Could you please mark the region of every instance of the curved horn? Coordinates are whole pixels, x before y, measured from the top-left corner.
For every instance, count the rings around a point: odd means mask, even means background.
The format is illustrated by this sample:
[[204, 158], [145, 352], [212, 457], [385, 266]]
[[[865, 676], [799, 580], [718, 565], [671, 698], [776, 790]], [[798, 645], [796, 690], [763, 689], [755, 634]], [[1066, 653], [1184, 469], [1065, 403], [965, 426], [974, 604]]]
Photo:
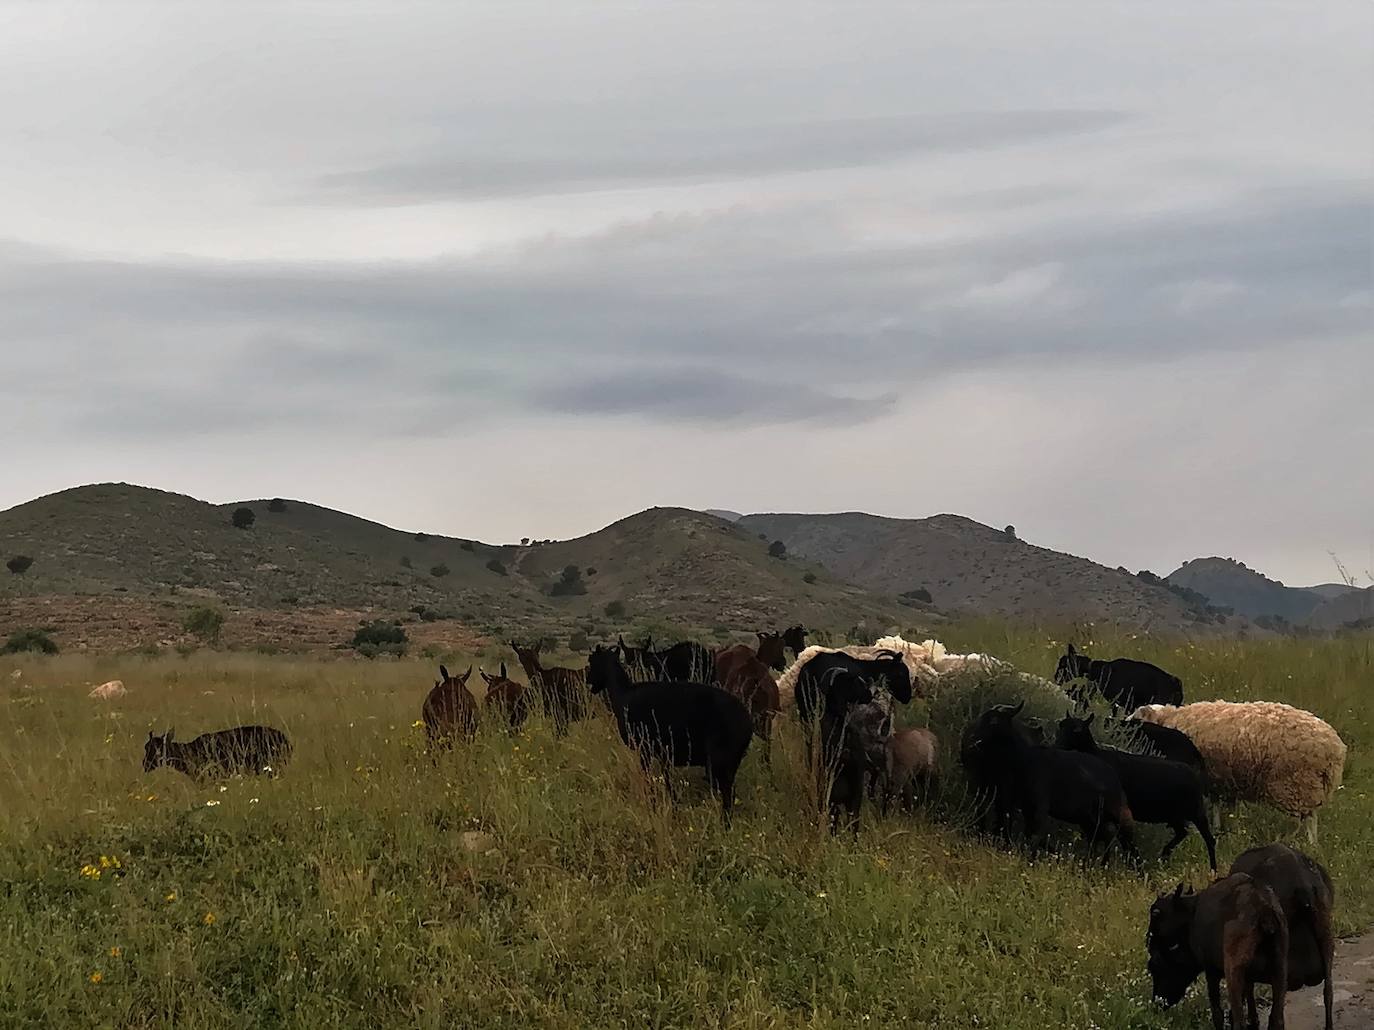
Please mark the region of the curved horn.
[[1022, 701], [1009, 711], [1010, 717], [1015, 718], [1025, 708], [1026, 700], [1022, 698]]

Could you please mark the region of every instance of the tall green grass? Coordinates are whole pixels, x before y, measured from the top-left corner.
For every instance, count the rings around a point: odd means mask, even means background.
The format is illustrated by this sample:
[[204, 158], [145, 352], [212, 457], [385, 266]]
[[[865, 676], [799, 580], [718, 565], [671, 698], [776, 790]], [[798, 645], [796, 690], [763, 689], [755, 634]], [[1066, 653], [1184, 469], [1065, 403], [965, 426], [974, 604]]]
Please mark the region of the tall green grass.
[[[790, 718], [769, 770], [754, 752], [745, 760], [735, 827], [726, 832], [697, 772], [685, 772], [676, 808], [643, 778], [606, 717], [581, 724], [562, 742], [537, 718], [517, 737], [488, 726], [474, 743], [432, 763], [414, 724], [435, 670], [418, 662], [362, 663], [203, 653], [184, 658], [27, 657], [3, 660], [0, 683], [0, 1026], [101, 1027], [793, 1027], [914, 1026], [1023, 1028], [1200, 1026], [1202, 998], [1166, 1014], [1149, 1002], [1143, 943], [1148, 900], [1180, 879], [1206, 881], [1205, 852], [1194, 834], [1164, 867], [1084, 866], [1074, 851], [1032, 864], [963, 833], [955, 784], [930, 813], [880, 820], [868, 808], [858, 840], [825, 833]], [[1318, 855], [1335, 876], [1342, 932], [1374, 923], [1374, 883], [1370, 883], [1374, 663], [1368, 640], [1174, 643], [1113, 638], [1095, 649], [1151, 658], [1182, 675], [1189, 698], [1280, 699], [1328, 718], [1351, 747], [1344, 787], [1321, 816]], [[290, 732], [297, 752], [282, 776], [201, 786], [166, 769], [144, 775], [140, 762], [147, 732], [174, 726], [180, 739], [238, 722], [268, 722]], [[1048, 675], [1063, 643], [1044, 634], [973, 623], [946, 630], [952, 650], [983, 650]], [[1220, 842], [1223, 863], [1250, 845], [1293, 836], [1292, 820], [1250, 807]], [[916, 704], [907, 718], [929, 720], [957, 748], [956, 702]], [[87, 700], [88, 685], [119, 677], [130, 693], [114, 704]]]

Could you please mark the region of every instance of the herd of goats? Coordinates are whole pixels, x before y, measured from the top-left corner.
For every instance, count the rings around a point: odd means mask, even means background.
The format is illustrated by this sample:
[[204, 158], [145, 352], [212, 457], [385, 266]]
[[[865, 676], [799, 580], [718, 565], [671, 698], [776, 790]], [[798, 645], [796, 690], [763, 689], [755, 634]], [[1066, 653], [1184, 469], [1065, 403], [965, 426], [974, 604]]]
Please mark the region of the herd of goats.
[[[985, 808], [985, 829], [1006, 835], [1019, 815], [1027, 849], [1034, 856], [1055, 820], [1078, 828], [1090, 848], [1101, 841], [1105, 862], [1115, 845], [1138, 864], [1134, 826], [1143, 822], [1172, 828], [1164, 858], [1196, 827], [1207, 849], [1214, 881], [1199, 893], [1180, 885], [1151, 906], [1147, 944], [1155, 997], [1175, 1005], [1200, 974], [1205, 976], [1215, 1029], [1223, 1029], [1220, 982], [1225, 979], [1233, 1028], [1258, 1027], [1254, 986], [1271, 984], [1270, 1030], [1283, 1027], [1285, 991], [1322, 984], [1327, 1030], [1332, 1029], [1333, 885], [1325, 869], [1301, 851], [1280, 843], [1248, 850], [1219, 879], [1209, 800], [1257, 800], [1308, 821], [1340, 784], [1346, 748], [1330, 726], [1313, 714], [1272, 702], [1184, 702], [1181, 680], [1150, 663], [1130, 659], [1094, 660], [1069, 646], [1053, 678], [1081, 708], [1064, 716], [1050, 735], [1021, 716], [1027, 701], [992, 705], [971, 719], [959, 742], [958, 761]], [[691, 640], [660, 650], [618, 642], [594, 647], [584, 668], [543, 666], [538, 647], [510, 643], [529, 683], [480, 671], [486, 687], [481, 706], [467, 687], [473, 668], [456, 678], [444, 667], [421, 712], [432, 752], [473, 737], [484, 713], [518, 728], [539, 704], [560, 737], [592, 711], [595, 694], [608, 702], [623, 742], [635, 750], [646, 772], [654, 765], [702, 767], [730, 825], [736, 775], [754, 737], [760, 738], [766, 763], [775, 717], [794, 707], [828, 802], [832, 832], [844, 823], [856, 832], [863, 796], [912, 807], [936, 774], [941, 743], [930, 729], [896, 728], [893, 703], [908, 703], [949, 667], [1011, 668], [985, 656], [948, 656], [936, 641], [916, 645], [892, 636], [870, 646], [808, 647], [802, 626], [759, 635], [757, 648], [742, 643], [714, 652]], [[144, 769], [166, 765], [194, 777], [280, 770], [292, 749], [286, 734], [269, 726], [241, 726], [178, 743], [170, 731], [146, 741]], [[1099, 744], [1086, 703], [1093, 691], [1129, 717], [1113, 721], [1134, 751]], [[1048, 681], [1018, 673], [1043, 687]]]

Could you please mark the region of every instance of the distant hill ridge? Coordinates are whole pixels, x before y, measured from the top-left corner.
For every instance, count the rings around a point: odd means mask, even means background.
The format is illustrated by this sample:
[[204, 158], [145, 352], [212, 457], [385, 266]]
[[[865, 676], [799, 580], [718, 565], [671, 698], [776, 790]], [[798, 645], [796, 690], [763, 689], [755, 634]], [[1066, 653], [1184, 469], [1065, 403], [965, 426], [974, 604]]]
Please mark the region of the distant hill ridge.
[[1215, 604], [1231, 608], [1250, 619], [1259, 620], [1279, 619], [1295, 624], [1305, 622], [1320, 607], [1330, 600], [1355, 592], [1357, 588], [1336, 584], [1325, 584], [1318, 587], [1289, 587], [1254, 570], [1234, 558], [1206, 557], [1187, 562], [1166, 577], [1168, 582], [1194, 590], [1206, 596]]

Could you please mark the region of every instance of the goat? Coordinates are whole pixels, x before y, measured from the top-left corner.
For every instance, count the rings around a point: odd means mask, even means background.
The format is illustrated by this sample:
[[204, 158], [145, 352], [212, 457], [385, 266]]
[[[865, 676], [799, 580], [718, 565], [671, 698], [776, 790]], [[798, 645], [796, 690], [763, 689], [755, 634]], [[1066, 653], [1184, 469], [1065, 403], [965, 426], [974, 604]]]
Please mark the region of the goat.
[[[837, 832], [842, 807], [847, 810], [847, 821], [852, 832], [857, 835], [865, 781], [869, 779], [876, 783], [888, 767], [888, 742], [892, 732], [892, 718], [889, 706], [871, 700], [852, 704], [842, 700], [825, 706], [828, 714], [822, 715], [822, 731], [826, 739], [839, 738], [839, 746], [832, 749], [823, 771], [830, 772], [829, 812], [831, 833]], [[861, 680], [854, 674], [837, 669], [831, 671], [828, 689], [838, 689], [851, 695], [865, 687]]]
[[1054, 682], [1062, 686], [1080, 677], [1095, 685], [1114, 711], [1121, 707], [1131, 712], [1146, 704], [1182, 705], [1183, 701], [1183, 687], [1179, 679], [1150, 663], [1127, 658], [1097, 660], [1076, 651], [1072, 642], [1058, 662], [1054, 676]]
[[487, 687], [483, 699], [483, 707], [498, 709], [507, 720], [512, 729], [519, 729], [528, 718], [530, 705], [527, 688], [508, 677], [506, 663], [502, 661], [497, 675], [489, 675], [479, 668], [479, 673]]
[[1165, 860], [1186, 836], [1189, 822], [1195, 825], [1206, 846], [1211, 870], [1215, 873], [1217, 868], [1215, 840], [1209, 825], [1202, 779], [1196, 769], [1183, 763], [1101, 747], [1094, 738], [1091, 728], [1094, 716], [1090, 714], [1086, 719], [1067, 715], [1058, 724], [1057, 745], [1064, 749], [1097, 756], [1108, 763], [1119, 777], [1135, 822], [1169, 825], [1175, 836], [1162, 848], [1161, 861]]
[[560, 667], [543, 667], [539, 660], [540, 647], [537, 642], [531, 646], [523, 646], [514, 641], [508, 641], [525, 672], [532, 688], [540, 697], [545, 708], [552, 718], [556, 737], [563, 737], [567, 732], [570, 724], [585, 717], [587, 713], [585, 692], [586, 676], [584, 669]]
[[1187, 734], [1180, 730], [1131, 717], [1119, 720], [1109, 720], [1106, 724], [1109, 728], [1116, 726], [1123, 728], [1135, 741], [1137, 745], [1148, 747], [1147, 754], [1151, 751], [1159, 757], [1184, 764], [1194, 768], [1203, 778], [1205, 788], [1207, 782], [1205, 761], [1200, 751]]
[[886, 816], [892, 797], [901, 797], [904, 810], [910, 812], [915, 806], [916, 788], [919, 783], [924, 792], [928, 792], [935, 779], [938, 763], [938, 737], [929, 729], [909, 728], [894, 732], [887, 743], [888, 749], [882, 796], [882, 811]]
[[653, 640], [651, 635], [646, 636], [643, 646], [637, 647], [626, 644], [622, 634], [617, 639], [617, 648], [623, 666], [631, 673], [633, 679], [642, 680], [657, 680], [663, 678], [663, 672], [653, 649]]
[[725, 691], [707, 684], [652, 682], [633, 685], [614, 649], [597, 646], [590, 656], [586, 679], [592, 693], [605, 693], [610, 702], [622, 741], [637, 751], [646, 774], [654, 757], [671, 766], [703, 766], [711, 788], [720, 794], [724, 822], [728, 827], [734, 802], [734, 781], [750, 742], [754, 726], [742, 701]]
[[1234, 872], [1195, 895], [1180, 883], [1172, 894], [1159, 896], [1152, 906], [1146, 940], [1153, 995], [1167, 1007], [1175, 1006], [1198, 975], [1205, 974], [1214, 1030], [1223, 1030], [1224, 1022], [1220, 996], [1220, 979], [1226, 979], [1233, 1030], [1242, 1027], [1242, 1006], [1246, 1011], [1245, 1026], [1259, 1030], [1253, 988], [1258, 981], [1272, 984], [1273, 998], [1268, 1025], [1271, 1030], [1282, 1030], [1288, 980], [1289, 929], [1285, 914], [1272, 888], [1242, 872]]
[[278, 729], [253, 724], [203, 734], [186, 743], [179, 743], [174, 740], [174, 731], [170, 728], [160, 737], [150, 731], [145, 746], [143, 769], [148, 772], [165, 765], [197, 780], [209, 777], [216, 778], [236, 773], [276, 775], [292, 754], [292, 746], [285, 733]]
[[974, 781], [993, 787], [995, 811], [1004, 819], [1013, 809], [1022, 812], [1026, 839], [1032, 856], [1037, 854], [1051, 817], [1077, 826], [1088, 844], [1101, 835], [1106, 841], [1102, 861], [1106, 862], [1114, 842], [1132, 857], [1138, 857], [1134, 844], [1133, 817], [1118, 775], [1106, 762], [1095, 756], [1030, 744], [1014, 720], [1025, 706], [1024, 700], [1015, 706], [997, 705], [982, 714], [965, 735], [961, 755]]
[[1234, 860], [1230, 872], [1248, 874], [1255, 882], [1265, 884], [1275, 893], [1288, 925], [1287, 991], [1293, 991], [1322, 984], [1325, 1015], [1325, 1030], [1333, 1030], [1333, 980], [1334, 943], [1333, 920], [1334, 888], [1327, 870], [1301, 851], [1280, 843], [1249, 849]]
[[756, 651], [757, 658], [775, 671], [780, 672], [785, 671], [786, 663], [785, 643], [781, 632], [756, 632], [758, 643]]
[[781, 635], [785, 646], [793, 651], [794, 656], [800, 656], [806, 648], [806, 640], [808, 633], [804, 626], [798, 624], [784, 630]]
[[838, 669], [856, 675], [869, 682], [884, 684], [894, 699], [907, 704], [912, 700], [912, 684], [910, 672], [901, 655], [896, 652], [884, 650], [874, 657], [865, 659], [855, 658], [842, 652], [823, 652], [815, 654], [803, 665], [796, 681], [794, 697], [809, 749], [811, 745], [811, 728], [818, 709], [824, 709], [823, 684], [832, 671]]
[[715, 684], [737, 697], [744, 703], [750, 714], [755, 734], [762, 740], [765, 764], [771, 765], [771, 739], [772, 725], [780, 707], [777, 685], [767, 664], [746, 645], [741, 644], [718, 651], [715, 657]]
[[422, 718], [431, 748], [451, 746], [457, 737], [471, 738], [476, 732], [478, 720], [477, 704], [466, 684], [473, 670], [472, 665], [461, 677], [453, 678], [442, 664], [439, 668], [440, 679], [429, 693], [422, 707]]
[[653, 658], [661, 672], [660, 680], [683, 682], [705, 682], [711, 680], [714, 670], [714, 659], [711, 651], [695, 641], [682, 641], [664, 650], [652, 653]]

